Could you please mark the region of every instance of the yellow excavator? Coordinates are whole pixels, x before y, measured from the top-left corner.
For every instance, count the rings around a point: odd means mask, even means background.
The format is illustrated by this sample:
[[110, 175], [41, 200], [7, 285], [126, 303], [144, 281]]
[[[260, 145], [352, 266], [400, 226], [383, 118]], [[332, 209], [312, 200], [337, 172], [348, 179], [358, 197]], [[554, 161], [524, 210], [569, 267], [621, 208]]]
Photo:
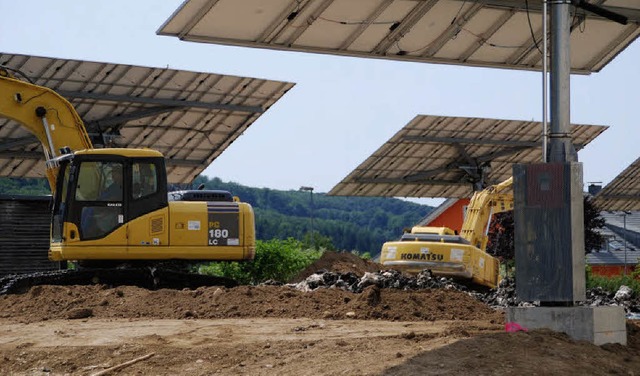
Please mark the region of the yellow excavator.
[[41, 142], [46, 161], [46, 174], [53, 196], [50, 249], [49, 258], [54, 261], [69, 260], [95, 262], [110, 260], [115, 261], [150, 260], [253, 260], [255, 253], [255, 226], [253, 208], [247, 203], [243, 203], [226, 191], [200, 190], [168, 192], [164, 157], [160, 152], [149, 149], [108, 148], [100, 149], [93, 147], [81, 118], [69, 102], [51, 89], [18, 79], [9, 70], [0, 67], [0, 116], [9, 118], [21, 124]]
[[512, 177], [503, 182], [490, 186], [480, 191], [475, 192], [467, 208], [465, 217], [460, 234], [456, 234], [453, 230], [445, 227], [414, 226], [410, 232], [403, 234], [400, 240], [384, 243], [382, 248], [380, 262], [385, 266], [410, 272], [418, 272], [427, 268], [435, 275], [469, 280], [473, 283], [495, 289], [499, 282], [499, 263], [497, 259], [486, 253], [488, 238], [487, 234], [490, 221], [493, 214], [513, 210]]

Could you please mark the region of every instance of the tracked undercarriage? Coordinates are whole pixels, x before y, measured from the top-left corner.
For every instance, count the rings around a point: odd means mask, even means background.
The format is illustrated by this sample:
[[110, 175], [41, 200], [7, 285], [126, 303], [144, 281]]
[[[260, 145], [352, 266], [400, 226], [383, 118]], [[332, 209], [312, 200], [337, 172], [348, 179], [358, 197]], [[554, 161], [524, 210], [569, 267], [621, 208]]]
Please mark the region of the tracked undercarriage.
[[179, 270], [153, 267], [125, 267], [104, 269], [98, 268], [84, 268], [77, 270], [64, 270], [12, 275], [0, 277], [0, 295], [7, 294], [19, 294], [28, 291], [31, 287], [39, 285], [81, 285], [102, 284], [110, 286], [136, 286], [148, 289], [159, 289], [163, 288], [174, 289], [181, 289], [186, 288], [193, 289], [204, 286], [215, 286], [234, 287], [238, 285], [235, 280], [223, 277], [210, 276], [191, 273]]

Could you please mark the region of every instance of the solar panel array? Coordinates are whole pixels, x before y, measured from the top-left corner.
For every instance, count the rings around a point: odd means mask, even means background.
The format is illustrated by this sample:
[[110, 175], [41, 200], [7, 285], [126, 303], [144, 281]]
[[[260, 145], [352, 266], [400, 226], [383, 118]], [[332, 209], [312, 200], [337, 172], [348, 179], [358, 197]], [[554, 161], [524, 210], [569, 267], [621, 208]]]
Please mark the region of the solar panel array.
[[638, 158], [600, 191], [594, 198], [594, 204], [602, 210], [615, 211], [635, 211], [640, 210], [640, 158]]
[[[94, 143], [112, 147], [151, 148], [163, 153], [167, 161], [168, 182], [173, 183], [188, 183], [199, 174], [267, 110], [295, 85], [291, 83], [244, 77], [161, 68], [39, 57], [0, 53], [0, 64], [20, 72], [37, 84], [53, 89], [70, 101], [82, 118]], [[0, 176], [25, 177], [44, 177], [44, 158], [40, 142], [16, 122], [0, 117]]]
[[[158, 34], [173, 36], [189, 41], [284, 50], [410, 61], [533, 70], [540, 70], [542, 65], [542, 1], [510, 0], [490, 0], [476, 1], [454, 0], [246, 0], [186, 0], [158, 30]], [[606, 0], [596, 2], [609, 10], [627, 16], [629, 20], [628, 25], [622, 25], [573, 7], [571, 30], [571, 64], [573, 72], [588, 73], [600, 70], [640, 35], [640, 2], [633, 0]]]
[[[419, 115], [398, 132], [329, 192], [329, 195], [361, 196], [412, 197], [445, 197], [452, 198], [471, 197], [475, 183], [494, 184], [511, 177], [513, 163], [540, 163], [542, 158], [542, 123], [531, 121], [503, 120], [480, 118]], [[607, 126], [585, 125], [571, 125], [571, 135], [576, 149], [580, 150], [605, 130]]]

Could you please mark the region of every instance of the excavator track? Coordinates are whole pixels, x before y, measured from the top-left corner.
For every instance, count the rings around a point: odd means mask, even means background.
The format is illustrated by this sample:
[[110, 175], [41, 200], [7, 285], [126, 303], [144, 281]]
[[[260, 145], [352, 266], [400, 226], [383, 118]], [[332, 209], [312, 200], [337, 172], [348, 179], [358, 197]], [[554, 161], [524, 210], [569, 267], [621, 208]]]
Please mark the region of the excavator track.
[[21, 294], [27, 292], [31, 287], [41, 285], [83, 285], [102, 284], [112, 286], [136, 286], [147, 289], [153, 290], [165, 288], [170, 289], [194, 289], [205, 286], [213, 286], [234, 287], [238, 285], [235, 280], [223, 277], [210, 276], [173, 270], [148, 267], [140, 268], [65, 270], [12, 275], [0, 277], [0, 295], [9, 294]]

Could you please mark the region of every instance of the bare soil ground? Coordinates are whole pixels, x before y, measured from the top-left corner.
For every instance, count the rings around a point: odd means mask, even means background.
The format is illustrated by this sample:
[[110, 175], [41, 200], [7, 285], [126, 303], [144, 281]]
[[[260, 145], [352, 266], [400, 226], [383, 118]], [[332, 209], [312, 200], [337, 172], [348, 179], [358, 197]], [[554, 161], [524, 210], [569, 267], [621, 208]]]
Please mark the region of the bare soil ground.
[[[113, 288], [102, 285], [87, 286], [38, 286], [21, 295], [0, 296], [0, 375], [93, 375], [138, 358], [136, 363], [106, 373], [112, 375], [434, 375], [450, 374], [505, 375], [538, 374], [640, 375], [640, 325], [628, 322], [628, 346], [612, 345], [597, 346], [571, 340], [565, 335], [542, 330], [513, 333], [505, 333], [503, 313], [492, 309], [463, 292], [440, 289], [416, 291], [398, 291], [369, 287], [360, 295], [336, 289], [320, 289], [310, 292], [301, 292], [286, 286], [266, 286], [226, 288], [208, 287], [195, 290], [148, 290], [127, 286]], [[333, 256], [342, 267], [349, 266], [360, 274], [364, 269], [349, 255]], [[324, 259], [323, 269], [333, 270], [332, 263]]]

